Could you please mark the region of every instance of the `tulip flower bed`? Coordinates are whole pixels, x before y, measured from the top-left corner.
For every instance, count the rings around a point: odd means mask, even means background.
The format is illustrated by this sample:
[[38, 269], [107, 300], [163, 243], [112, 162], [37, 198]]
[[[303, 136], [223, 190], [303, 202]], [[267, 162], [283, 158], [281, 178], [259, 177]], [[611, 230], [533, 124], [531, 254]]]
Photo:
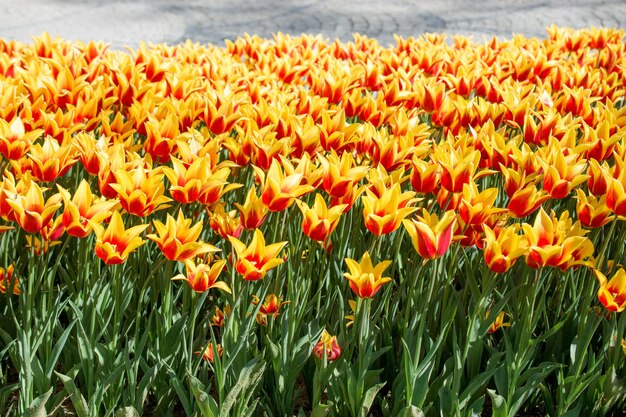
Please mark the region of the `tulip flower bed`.
[[626, 49], [623, 31], [608, 29], [575, 30], [551, 27], [547, 38], [475, 41], [432, 34], [402, 40], [387, 48], [361, 35], [346, 43], [308, 36], [243, 37], [220, 47], [194, 44], [142, 46], [135, 50], [113, 51], [101, 43], [70, 43], [44, 35], [27, 44], [0, 40], [0, 231], [0, 415], [39, 416], [413, 416], [620, 416], [626, 406], [626, 251]]

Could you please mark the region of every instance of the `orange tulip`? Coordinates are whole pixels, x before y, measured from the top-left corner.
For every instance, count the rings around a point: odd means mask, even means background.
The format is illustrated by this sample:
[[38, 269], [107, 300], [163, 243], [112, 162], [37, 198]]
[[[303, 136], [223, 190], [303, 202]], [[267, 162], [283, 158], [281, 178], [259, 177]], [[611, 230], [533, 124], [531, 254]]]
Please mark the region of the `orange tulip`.
[[99, 151], [103, 151], [108, 145], [106, 136], [102, 135], [97, 140], [94, 132], [87, 133], [85, 132], [78, 132], [72, 139], [71, 144], [76, 150], [78, 159], [84, 167], [87, 172], [92, 175], [97, 175], [100, 169], [100, 160], [97, 153]]
[[166, 224], [154, 219], [153, 224], [157, 233], [145, 235], [147, 239], [154, 241], [167, 259], [175, 261], [183, 261], [199, 255], [211, 252], [215, 252], [219, 250], [213, 246], [203, 242], [198, 242], [203, 226], [201, 221], [191, 226], [192, 220], [184, 217], [182, 210], [180, 210], [176, 220], [169, 214], [167, 214]]
[[[496, 317], [494, 322], [492, 323], [487, 332], [490, 333], [488, 334], [494, 333], [501, 328], [506, 327], [510, 327], [511, 323], [507, 322], [503, 322], [506, 314], [504, 311], [501, 311]], [[487, 319], [489, 319], [490, 313], [488, 310], [487, 315]]]
[[456, 149], [450, 145], [448, 146], [440, 145], [434, 150], [433, 157], [439, 165], [441, 169], [441, 186], [448, 191], [454, 193], [459, 193], [463, 191], [463, 185], [468, 183], [473, 179], [480, 162], [480, 152], [476, 150], [470, 151], [469, 149], [465, 152]]
[[593, 255], [594, 248], [592, 242], [584, 236], [588, 231], [581, 229], [579, 221], [573, 222], [566, 210], [558, 219], [553, 211], [549, 216], [542, 208], [537, 216], [533, 225], [523, 224], [522, 227], [529, 243], [529, 247], [526, 256], [526, 263], [533, 268], [539, 268], [545, 266], [552, 266], [564, 269], [578, 265], [588, 265], [587, 259]]
[[324, 199], [320, 194], [316, 194], [314, 203], [311, 208], [305, 203], [299, 200], [295, 201], [303, 215], [302, 228], [304, 234], [313, 240], [320, 242], [327, 242], [331, 233], [334, 231], [346, 206], [347, 205], [340, 205], [328, 208]]
[[[201, 355], [203, 360], [213, 363], [215, 358], [215, 352], [213, 343], [209, 343], [208, 345], [203, 352], [193, 352], [197, 355]], [[220, 357], [223, 355], [223, 348], [220, 343], [216, 345], [217, 352]]]
[[439, 184], [439, 180], [437, 175], [439, 168], [437, 164], [414, 158], [412, 162], [413, 169], [412, 169], [410, 179], [412, 187], [417, 193], [426, 194], [433, 192]]
[[223, 310], [221, 310], [217, 305], [215, 308], [215, 313], [211, 320], [213, 326], [223, 327], [225, 324], [225, 320], [230, 314], [231, 309], [229, 304], [226, 304]]
[[203, 262], [197, 264], [191, 259], [185, 259], [184, 263], [186, 267], [186, 275], [179, 274], [172, 278], [172, 280], [185, 280], [194, 291], [201, 293], [206, 291], [212, 288], [216, 288], [224, 292], [231, 293], [230, 289], [226, 283], [222, 281], [217, 281], [219, 275], [225, 266], [226, 264], [226, 260], [219, 260], [210, 265]]
[[[14, 276], [14, 267], [12, 264], [7, 267], [6, 272], [4, 268], [0, 268], [0, 293], [6, 294], [8, 290], [14, 295], [20, 295], [21, 291], [19, 287], [19, 280], [17, 276]], [[12, 284], [13, 286], [12, 290], [9, 290], [9, 286]]]
[[240, 214], [240, 221], [243, 228], [247, 230], [252, 230], [258, 228], [263, 222], [267, 214], [268, 210], [264, 205], [262, 200], [256, 195], [256, 187], [252, 186], [247, 195], [243, 205], [236, 203], [234, 204], [237, 208]]
[[9, 202], [9, 200], [15, 200], [16, 196], [23, 195], [29, 190], [33, 181], [30, 173], [28, 172], [21, 177], [17, 183], [15, 182], [15, 178], [9, 170], [6, 170], [0, 183], [0, 216], [4, 219], [10, 221], [17, 221], [15, 212]]
[[609, 281], [604, 274], [597, 270], [594, 271], [600, 284], [600, 288], [597, 294], [599, 300], [608, 311], [615, 312], [623, 312], [626, 308], [626, 272], [621, 267]]
[[266, 247], [264, 236], [260, 230], [256, 229], [251, 243], [247, 246], [235, 237], [229, 235], [229, 239], [237, 255], [237, 261], [235, 267], [238, 273], [242, 274], [244, 280], [256, 281], [261, 279], [272, 269], [284, 262], [282, 258], [277, 257], [278, 254], [288, 242], [282, 242], [271, 244]]
[[210, 219], [210, 228], [224, 238], [231, 236], [239, 238], [243, 229], [240, 223], [240, 220], [237, 216], [237, 212], [233, 210], [226, 212], [222, 203], [218, 203], [213, 206], [212, 210], [207, 209]]
[[307, 185], [301, 185], [304, 176], [302, 172], [290, 174], [286, 176], [281, 168], [280, 163], [274, 158], [266, 175], [260, 168], [254, 167], [255, 171], [260, 178], [263, 185], [262, 194], [261, 198], [265, 206], [271, 211], [276, 212], [284, 210], [288, 208], [294, 203], [295, 199], [313, 190], [314, 187]]
[[506, 209], [495, 208], [494, 206], [498, 193], [498, 188], [490, 188], [479, 192], [476, 183], [472, 181], [468, 184], [464, 184], [462, 197], [459, 203], [459, 213], [461, 218], [466, 224], [474, 226], [479, 226], [485, 223], [491, 217], [506, 212]]
[[198, 158], [188, 167], [180, 160], [176, 158], [171, 158], [173, 168], [167, 167], [163, 167], [163, 171], [169, 180], [171, 186], [169, 191], [173, 199], [184, 204], [197, 201], [201, 190], [207, 179], [206, 172], [207, 161], [202, 158]]
[[547, 147], [544, 148], [544, 152], [538, 153], [537, 158], [543, 169], [543, 188], [553, 199], [560, 199], [564, 198], [577, 186], [587, 180], [588, 176], [583, 174], [586, 167], [586, 161], [581, 159], [580, 155], [575, 154], [565, 155], [559, 143], [556, 139], [552, 139]]
[[143, 146], [147, 154], [151, 156], [153, 160], [163, 163], [168, 162], [174, 149], [176, 141], [175, 140], [180, 133], [178, 117], [174, 113], [170, 113], [161, 119], [154, 115], [148, 113], [148, 119], [144, 124], [146, 131], [146, 137]]
[[0, 153], [9, 160], [18, 160], [24, 156], [27, 153], [35, 139], [39, 137], [43, 133], [43, 129], [37, 129], [27, 132], [21, 118], [18, 116], [10, 123], [0, 118]]
[[418, 254], [426, 259], [432, 259], [440, 257], [447, 251], [452, 241], [452, 233], [454, 229], [456, 218], [455, 212], [452, 210], [446, 211], [440, 220], [436, 214], [429, 214], [427, 210], [423, 208], [423, 216], [418, 216], [416, 220], [404, 220], [403, 224], [410, 236], [414, 247]]
[[111, 201], [103, 198], [95, 199], [89, 187], [89, 183], [83, 179], [79, 185], [73, 197], [71, 197], [69, 192], [58, 185], [58, 188], [64, 203], [64, 211], [62, 217], [62, 222], [68, 234], [80, 238], [86, 237], [92, 230], [89, 220], [100, 223], [111, 216], [111, 210], [117, 203], [117, 201]]
[[44, 182], [50, 182], [66, 174], [72, 166], [77, 160], [75, 156], [76, 152], [76, 148], [69, 144], [61, 145], [54, 139], [48, 136], [44, 140], [43, 146], [39, 144], [33, 145], [28, 155], [27, 161], [21, 166], [22, 170], [30, 170], [35, 178]]
[[503, 273], [509, 270], [513, 266], [517, 259], [525, 254], [528, 248], [528, 240], [523, 236], [517, 234], [520, 226], [512, 225], [504, 228], [493, 230], [487, 226], [483, 228], [485, 236], [484, 255], [485, 262], [491, 270], [497, 273]]
[[164, 195], [163, 175], [159, 169], [147, 170], [141, 165], [129, 172], [125, 169], [119, 169], [114, 172], [116, 183], [110, 185], [117, 193], [122, 207], [130, 214], [135, 215], [140, 217], [144, 217], [156, 210], [167, 208], [168, 206], [163, 204], [171, 200]]
[[[274, 318], [278, 317], [280, 309], [283, 305], [288, 304], [288, 302], [281, 302], [281, 298], [274, 294], [270, 294], [265, 297], [264, 301], [260, 307], [256, 319], [259, 324], [263, 325], [267, 325], [267, 316], [270, 316]], [[255, 295], [253, 298], [252, 303], [253, 305], [257, 306], [260, 302], [259, 298]]]
[[416, 192], [410, 191], [402, 193], [399, 182], [389, 188], [385, 189], [382, 195], [378, 196], [370, 189], [365, 190], [366, 194], [362, 196], [362, 201], [364, 206], [363, 213], [365, 225], [369, 231], [379, 236], [385, 234], [391, 233], [398, 229], [401, 223], [405, 218], [417, 209], [409, 206], [418, 200], [414, 198]]
[[616, 156], [616, 167], [615, 178], [609, 178], [608, 187], [606, 197], [606, 203], [608, 208], [614, 213], [620, 216], [626, 216], [626, 163]]
[[589, 168], [588, 170], [589, 176], [587, 183], [589, 191], [596, 196], [606, 195], [613, 173], [607, 162], [603, 162], [601, 166], [597, 160], [590, 159], [592, 160], [588, 160]]
[[328, 361], [333, 361], [339, 358], [342, 352], [342, 350], [337, 340], [337, 336], [331, 336], [325, 329], [322, 333], [320, 340], [313, 349], [313, 355], [322, 360], [325, 356]]
[[49, 223], [57, 209], [62, 205], [61, 200], [61, 194], [55, 194], [49, 197], [47, 201], [44, 200], [43, 191], [36, 182], [30, 182], [29, 187], [24, 194], [14, 196], [14, 198], [8, 198], [7, 202], [13, 210], [15, 219], [22, 229], [28, 233], [39, 233], [43, 227]]
[[507, 208], [509, 212], [513, 217], [520, 218], [525, 217], [537, 210], [542, 204], [551, 197], [543, 190], [537, 190], [534, 184], [530, 183], [514, 193], [510, 198]]
[[614, 217], [606, 204], [606, 195], [598, 199], [592, 195], [587, 196], [584, 191], [577, 189], [577, 201], [576, 208], [577, 216], [583, 226], [591, 228], [595, 228], [600, 227], [608, 223], [614, 219]]
[[339, 198], [343, 196], [357, 183], [367, 174], [368, 167], [356, 165], [352, 153], [348, 152], [342, 153], [340, 158], [333, 149], [327, 159], [320, 154], [318, 157], [323, 168], [323, 186], [325, 191], [330, 195], [334, 197]]
[[391, 264], [390, 260], [383, 261], [374, 266], [372, 263], [369, 253], [366, 251], [358, 264], [355, 260], [348, 258], [344, 258], [350, 272], [342, 274], [348, 279], [350, 287], [356, 295], [362, 298], [372, 298], [381, 289], [384, 284], [391, 281], [391, 278], [382, 276], [383, 272]]
[[125, 262], [129, 255], [146, 242], [139, 236], [149, 225], [144, 224], [125, 229], [120, 212], [114, 211], [106, 231], [103, 226], [91, 220], [88, 220], [96, 236], [95, 254], [108, 265], [119, 264]]

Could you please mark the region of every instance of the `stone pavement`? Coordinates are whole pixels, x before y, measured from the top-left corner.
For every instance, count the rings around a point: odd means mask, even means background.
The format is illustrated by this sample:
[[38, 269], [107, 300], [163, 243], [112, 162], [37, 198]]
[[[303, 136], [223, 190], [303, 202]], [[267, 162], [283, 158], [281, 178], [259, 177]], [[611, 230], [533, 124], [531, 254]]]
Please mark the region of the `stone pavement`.
[[484, 36], [510, 37], [514, 33], [542, 37], [546, 35], [545, 27], [554, 24], [577, 28], [588, 26], [626, 28], [626, 0], [391, 0], [387, 1], [315, 0], [98, 0], [0, 0], [0, 38], [31, 42], [31, 36], [45, 32], [71, 40], [103, 40], [116, 48], [135, 47], [142, 41], [153, 43], [178, 43], [190, 39], [195, 42], [210, 43], [222, 46], [225, 39], [232, 39], [247, 33], [267, 37], [277, 31], [298, 35], [302, 33], [320, 34], [329, 39], [351, 40], [354, 32], [377, 38], [384, 46], [393, 43], [393, 33], [407, 37], [427, 32], [444, 32], [450, 34], [472, 35], [479, 41]]

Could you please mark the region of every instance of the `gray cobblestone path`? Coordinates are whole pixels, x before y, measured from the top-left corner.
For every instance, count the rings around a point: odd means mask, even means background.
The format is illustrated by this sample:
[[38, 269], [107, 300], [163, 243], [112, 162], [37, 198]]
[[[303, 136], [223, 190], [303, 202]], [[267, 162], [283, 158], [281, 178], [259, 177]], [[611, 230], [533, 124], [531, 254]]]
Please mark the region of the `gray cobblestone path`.
[[477, 40], [494, 35], [508, 37], [515, 33], [531, 36], [546, 36], [545, 27], [553, 24], [577, 28], [588, 26], [626, 28], [626, 0], [394, 0], [390, 1], [310, 0], [299, 1], [289, 0], [244, 1], [235, 0], [0, 0], [0, 38], [26, 41], [43, 32], [73, 40], [103, 40], [118, 48], [126, 46], [135, 47], [142, 41], [153, 43], [177, 43], [190, 39], [195, 42], [223, 45], [224, 39], [232, 39], [245, 33], [268, 37], [279, 31], [296, 35], [303, 33], [320, 34], [331, 39], [350, 40], [354, 31], [377, 39], [384, 45], [393, 43], [393, 32], [403, 36], [418, 35], [425, 32], [444, 32], [450, 34], [473, 35]]

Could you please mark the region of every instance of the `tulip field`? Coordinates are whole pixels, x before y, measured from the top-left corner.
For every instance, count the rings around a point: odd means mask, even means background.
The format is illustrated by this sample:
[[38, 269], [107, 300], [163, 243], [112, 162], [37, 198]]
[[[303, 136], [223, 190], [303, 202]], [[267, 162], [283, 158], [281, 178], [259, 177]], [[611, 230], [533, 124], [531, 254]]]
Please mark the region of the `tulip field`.
[[30, 43], [0, 41], [0, 416], [71, 416], [84, 417], [181, 416], [226, 417], [622, 416], [626, 415], [626, 130], [626, 33], [610, 28], [571, 29], [552, 26], [543, 38], [477, 39], [430, 34], [400, 39], [390, 46], [357, 34], [351, 42], [278, 34], [268, 39], [247, 35], [219, 46], [188, 43], [115, 50], [100, 42], [72, 42], [42, 34]]

